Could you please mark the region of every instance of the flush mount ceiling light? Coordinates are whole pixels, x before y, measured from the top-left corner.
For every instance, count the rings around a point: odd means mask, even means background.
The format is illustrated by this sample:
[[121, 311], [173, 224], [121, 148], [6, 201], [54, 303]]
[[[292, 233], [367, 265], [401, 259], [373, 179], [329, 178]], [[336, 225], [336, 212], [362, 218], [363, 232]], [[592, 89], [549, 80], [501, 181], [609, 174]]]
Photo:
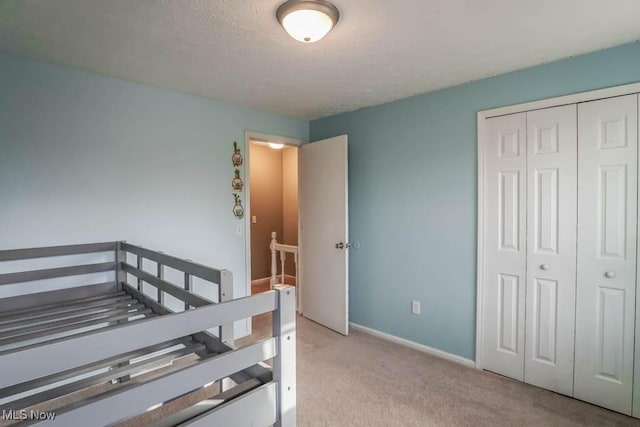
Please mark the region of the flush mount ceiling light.
[[268, 146], [273, 149], [282, 149], [284, 146], [284, 144], [280, 143], [267, 142]]
[[331, 3], [324, 0], [289, 0], [279, 6], [276, 12], [277, 19], [291, 37], [304, 43], [311, 43], [322, 39], [337, 23], [339, 19], [339, 10]]

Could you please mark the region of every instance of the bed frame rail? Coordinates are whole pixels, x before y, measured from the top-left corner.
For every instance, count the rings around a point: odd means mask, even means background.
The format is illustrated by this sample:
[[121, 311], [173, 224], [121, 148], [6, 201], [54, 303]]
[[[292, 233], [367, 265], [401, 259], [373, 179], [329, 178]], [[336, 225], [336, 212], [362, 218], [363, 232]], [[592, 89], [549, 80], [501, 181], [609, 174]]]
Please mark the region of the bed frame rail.
[[[60, 257], [76, 255], [94, 254], [108, 252], [114, 254], [113, 260], [106, 262], [90, 264], [77, 265], [0, 274], [0, 287], [21, 283], [28, 289], [28, 282], [74, 276], [79, 276], [95, 273], [116, 271], [115, 255], [118, 242], [104, 242], [98, 243], [5, 250], [0, 250], [0, 262], [8, 262], [44, 258]], [[0, 314], [12, 311], [49, 304], [63, 303], [69, 299], [68, 288], [53, 291], [37, 293], [28, 293], [13, 297], [0, 299]], [[78, 298], [86, 298], [99, 296], [118, 291], [118, 283], [114, 280], [108, 280], [103, 283], [81, 286], [74, 288], [74, 296]]]
[[[277, 310], [275, 293], [269, 292], [196, 309], [138, 321], [130, 324], [125, 324], [90, 332], [50, 343], [30, 346], [26, 348], [5, 351], [0, 358], [0, 387], [12, 385], [91, 363], [95, 361], [174, 339], [195, 334], [226, 323]], [[25, 361], [29, 361], [30, 369], [25, 369]]]
[[[0, 274], [0, 286], [106, 272], [114, 272], [113, 281], [73, 288], [73, 298], [88, 298], [119, 291], [126, 282], [129, 274], [137, 280], [137, 289], [142, 292], [144, 282], [156, 288], [157, 302], [164, 305], [164, 296], [168, 294], [182, 301], [185, 310], [213, 304], [213, 301], [191, 292], [193, 278], [196, 277], [211, 283], [217, 287], [218, 303], [233, 299], [233, 278], [230, 271], [208, 267], [191, 261], [148, 249], [121, 241], [8, 250], [0, 250], [0, 262], [91, 254], [109, 252], [113, 254], [112, 260], [104, 262], [16, 272]], [[64, 303], [69, 297], [68, 289], [59, 289], [53, 291], [27, 294], [9, 298], [0, 299], [0, 314], [9, 310], [23, 309], [49, 304]], [[164, 279], [164, 266], [180, 271], [184, 276], [183, 284], [179, 286]], [[220, 325], [218, 334], [225, 343], [233, 344], [233, 324]], [[152, 274], [142, 268], [144, 258], [156, 263], [156, 275]], [[127, 254], [133, 254], [137, 257], [136, 267], [127, 263]]]
[[[54, 419], [35, 424], [53, 427], [57, 426], [104, 425], [110, 425], [127, 419], [215, 381], [221, 380], [266, 360], [273, 359], [273, 379], [265, 384], [256, 383], [256, 387], [234, 399], [211, 408], [205, 406], [201, 413], [191, 414], [191, 418], [182, 421], [179, 425], [220, 425], [231, 426], [258, 425], [295, 426], [296, 415], [295, 364], [295, 291], [292, 287], [283, 286], [271, 291], [244, 298], [126, 325], [87, 336], [30, 350], [28, 354], [7, 355], [0, 358], [0, 382], [4, 384], [24, 381], [86, 363], [109, 354], [115, 354], [181, 337], [222, 323], [268, 312], [273, 314], [273, 336], [250, 345], [206, 358], [202, 361], [141, 384], [129, 384], [100, 396], [62, 409]], [[25, 372], [24, 367], [25, 359], [33, 369]], [[224, 393], [233, 394], [233, 388]], [[71, 349], [85, 349], [80, 352]]]
[[[145, 366], [129, 365], [127, 357], [147, 349], [159, 348], [175, 342], [186, 342], [187, 348], [199, 354], [200, 361], [142, 383], [129, 383], [105, 394], [84, 400], [61, 409], [54, 420], [45, 421], [47, 426], [108, 425], [130, 418], [196, 389], [227, 379], [233, 380], [208, 404], [176, 414], [175, 425], [261, 425], [294, 426], [296, 421], [295, 357], [295, 288], [280, 285], [273, 291], [233, 300], [233, 279], [230, 271], [215, 269], [183, 259], [123, 242], [100, 243], [0, 251], [0, 262], [110, 252], [114, 261], [92, 264], [0, 274], [0, 286], [68, 276], [113, 271], [115, 281], [0, 299], [0, 323], [9, 329], [6, 340], [18, 333], [38, 333], [31, 318], [54, 322], [56, 314], [75, 310], [74, 318], [83, 319], [90, 315], [91, 304], [103, 306], [107, 298], [135, 298], [157, 316], [110, 326], [0, 352], [0, 390], [8, 393], [76, 374], [100, 366], [114, 366], [110, 372], [87, 382], [108, 379]], [[233, 348], [233, 322], [268, 312], [272, 312], [273, 337], [239, 349]], [[195, 277], [218, 285], [218, 303], [192, 293], [192, 281]], [[171, 283], [164, 278], [164, 266], [183, 272], [184, 282], [180, 285]], [[184, 311], [174, 312], [165, 305], [164, 294], [170, 294], [184, 303]], [[156, 262], [156, 275], [142, 269], [144, 259]], [[157, 294], [152, 296], [142, 291], [145, 283], [156, 288]], [[273, 369], [269, 370], [262, 362], [273, 359]], [[136, 256], [136, 266], [129, 264], [128, 254]], [[26, 403], [38, 400], [36, 396], [24, 399]], [[219, 336], [207, 332], [216, 327]], [[136, 283], [127, 283], [130, 276]], [[22, 328], [12, 333], [14, 326]]]
[[0, 261], [11, 261], [38, 258], [60, 256], [83, 254], [102, 252], [113, 251], [116, 249], [116, 242], [104, 242], [102, 243], [83, 244], [59, 246], [20, 249], [4, 250], [0, 250]]
[[222, 270], [216, 269], [195, 263], [192, 261], [183, 259], [168, 255], [164, 253], [147, 249], [124, 242], [119, 242], [122, 251], [134, 254], [140, 257], [148, 259], [163, 265], [169, 266], [175, 269], [210, 282], [216, 283], [220, 283], [222, 276]]
[[[218, 302], [229, 301], [233, 299], [233, 277], [230, 271], [216, 269], [196, 263], [187, 259], [183, 259], [160, 252], [137, 246], [122, 241], [116, 243], [116, 279], [121, 287], [131, 286], [127, 280], [127, 274], [136, 278], [138, 293], [133, 296], [141, 297], [143, 293], [143, 282], [156, 288], [157, 292], [156, 302], [164, 307], [164, 295], [168, 294], [183, 302], [185, 310], [209, 305], [214, 302], [192, 292], [192, 279], [196, 277], [217, 285]], [[223, 342], [232, 345], [234, 341], [234, 328], [233, 323], [219, 325], [218, 335]], [[164, 266], [175, 269], [182, 273], [184, 277], [182, 287], [164, 279]], [[144, 259], [155, 262], [157, 267], [156, 276], [142, 269]], [[136, 256], [136, 267], [127, 262], [127, 254], [132, 254]]]

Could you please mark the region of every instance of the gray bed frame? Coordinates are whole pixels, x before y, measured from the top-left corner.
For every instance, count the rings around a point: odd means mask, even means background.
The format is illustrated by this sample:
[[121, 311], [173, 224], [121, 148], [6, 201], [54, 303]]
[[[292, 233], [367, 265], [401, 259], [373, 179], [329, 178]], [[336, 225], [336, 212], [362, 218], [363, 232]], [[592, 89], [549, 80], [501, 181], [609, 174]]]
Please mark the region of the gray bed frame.
[[[107, 282], [0, 299], [0, 403], [0, 417], [19, 419], [22, 410], [30, 411], [55, 399], [102, 384], [118, 383], [106, 391], [54, 409], [55, 418], [46, 420], [28, 419], [27, 424], [50, 426], [102, 426], [120, 423], [187, 394], [217, 384], [215, 396], [163, 419], [157, 426], [258, 426], [263, 425], [296, 426], [295, 289], [285, 286], [252, 296], [234, 299], [232, 273], [119, 241], [102, 243], [10, 250], [0, 250], [0, 262], [6, 262], [48, 258], [55, 262], [72, 256], [99, 255], [110, 261], [60, 267], [0, 274], [0, 287], [22, 283], [28, 291], [29, 282], [101, 273], [114, 279]], [[272, 313], [272, 337], [235, 349], [232, 322], [268, 312]], [[214, 302], [193, 292], [194, 279], [216, 284], [219, 301]], [[165, 267], [178, 271], [185, 278], [180, 286], [165, 280]], [[184, 311], [173, 311], [165, 303], [165, 295], [170, 295], [184, 304]], [[153, 275], [142, 267], [151, 263], [157, 269]], [[171, 363], [187, 355], [187, 363]], [[131, 378], [142, 373], [143, 380]], [[272, 368], [263, 362], [271, 359]], [[150, 297], [149, 286], [155, 288]]]

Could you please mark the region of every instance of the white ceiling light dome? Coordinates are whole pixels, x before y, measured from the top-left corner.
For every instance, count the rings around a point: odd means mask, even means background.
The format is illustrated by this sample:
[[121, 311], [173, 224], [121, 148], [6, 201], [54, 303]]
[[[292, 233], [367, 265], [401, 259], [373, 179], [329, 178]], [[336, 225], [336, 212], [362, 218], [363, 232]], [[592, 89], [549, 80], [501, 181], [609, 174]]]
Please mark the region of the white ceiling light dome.
[[322, 39], [337, 23], [339, 19], [339, 10], [331, 3], [324, 0], [288, 0], [279, 7], [276, 12], [277, 19], [291, 37], [304, 43], [311, 43]]

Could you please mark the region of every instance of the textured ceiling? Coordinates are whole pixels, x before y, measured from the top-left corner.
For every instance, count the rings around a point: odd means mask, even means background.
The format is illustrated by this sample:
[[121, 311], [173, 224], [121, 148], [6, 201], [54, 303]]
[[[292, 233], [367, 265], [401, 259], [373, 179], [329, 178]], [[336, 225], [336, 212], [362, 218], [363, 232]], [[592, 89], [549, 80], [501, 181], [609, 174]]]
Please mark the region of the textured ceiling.
[[299, 118], [312, 119], [394, 100], [416, 94], [640, 39], [640, 0], [334, 0], [341, 13], [340, 23], [324, 39], [314, 44], [302, 44], [289, 37], [278, 24], [274, 15], [280, 0], [0, 0], [0, 52], [38, 58], [86, 69], [128, 80], [213, 98], [232, 103]]

